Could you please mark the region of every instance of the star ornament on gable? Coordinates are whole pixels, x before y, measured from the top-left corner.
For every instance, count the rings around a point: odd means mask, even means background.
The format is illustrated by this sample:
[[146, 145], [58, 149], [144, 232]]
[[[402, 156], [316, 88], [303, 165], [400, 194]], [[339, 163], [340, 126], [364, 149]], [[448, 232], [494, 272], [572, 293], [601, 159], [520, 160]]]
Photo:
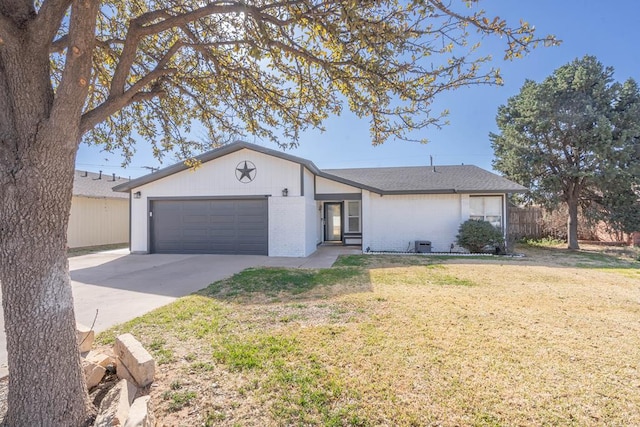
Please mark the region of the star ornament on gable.
[[256, 167], [252, 162], [248, 161], [243, 161], [238, 164], [236, 168], [236, 176], [239, 181], [243, 183], [247, 183], [252, 182], [256, 175]]

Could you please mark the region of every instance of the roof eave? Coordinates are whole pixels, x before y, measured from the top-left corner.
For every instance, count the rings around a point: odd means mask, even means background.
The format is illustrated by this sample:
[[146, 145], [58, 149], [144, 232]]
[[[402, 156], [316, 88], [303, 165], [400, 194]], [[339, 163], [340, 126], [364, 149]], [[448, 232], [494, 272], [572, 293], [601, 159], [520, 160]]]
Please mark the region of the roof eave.
[[382, 195], [401, 195], [424, 194], [498, 194], [521, 193], [528, 191], [527, 189], [521, 190], [507, 189], [509, 190], [501, 189], [484, 190], [452, 189], [431, 189], [427, 190], [378, 190], [377, 192]]
[[[315, 174], [319, 174], [320, 170], [311, 161], [285, 153], [241, 141], [236, 142], [214, 149], [195, 157], [198, 162], [205, 163], [243, 149], [247, 149], [269, 155], [300, 164], [306, 167]], [[133, 189], [179, 172], [189, 169], [182, 161], [152, 173], [113, 187], [113, 191], [120, 192], [127, 192]]]

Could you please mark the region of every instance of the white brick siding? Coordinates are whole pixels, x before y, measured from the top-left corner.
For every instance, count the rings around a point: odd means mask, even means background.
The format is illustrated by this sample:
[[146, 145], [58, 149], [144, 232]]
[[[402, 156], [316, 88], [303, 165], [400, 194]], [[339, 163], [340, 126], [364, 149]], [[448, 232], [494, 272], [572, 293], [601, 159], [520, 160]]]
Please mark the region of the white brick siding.
[[305, 250], [306, 246], [306, 230], [305, 217], [306, 201], [304, 197], [273, 197], [269, 199], [269, 256], [296, 257], [303, 257], [307, 255]]
[[449, 252], [451, 244], [455, 242], [455, 237], [463, 218], [468, 217], [468, 203], [461, 202], [467, 195], [386, 195], [382, 197], [376, 194], [367, 192], [366, 197], [363, 193], [363, 224], [364, 228], [363, 243], [363, 249], [369, 248], [373, 251], [413, 251], [415, 240], [427, 240], [432, 242], [432, 251], [437, 252]]

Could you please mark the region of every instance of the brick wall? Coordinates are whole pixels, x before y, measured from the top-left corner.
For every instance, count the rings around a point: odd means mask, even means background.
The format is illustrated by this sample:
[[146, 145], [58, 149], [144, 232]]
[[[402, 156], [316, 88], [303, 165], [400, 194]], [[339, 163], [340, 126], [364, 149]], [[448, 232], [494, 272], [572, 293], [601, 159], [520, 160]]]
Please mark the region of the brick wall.
[[448, 252], [455, 240], [459, 226], [468, 215], [468, 207], [465, 214], [463, 207], [469, 205], [464, 203], [462, 199], [469, 196], [453, 195], [424, 195], [380, 196], [376, 194], [367, 193], [367, 201], [363, 201], [363, 224], [365, 231], [363, 238], [363, 249], [369, 248], [373, 251], [413, 251], [415, 240], [427, 240], [432, 242], [432, 252]]
[[306, 197], [269, 197], [269, 256], [298, 257], [302, 257], [306, 256], [306, 204]]

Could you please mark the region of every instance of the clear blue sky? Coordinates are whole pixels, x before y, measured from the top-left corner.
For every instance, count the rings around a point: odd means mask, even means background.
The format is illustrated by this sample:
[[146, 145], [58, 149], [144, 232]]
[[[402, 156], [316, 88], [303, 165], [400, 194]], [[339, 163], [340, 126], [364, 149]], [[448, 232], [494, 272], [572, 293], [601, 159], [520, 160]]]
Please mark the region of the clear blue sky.
[[[593, 0], [483, 0], [480, 5], [490, 15], [497, 15], [515, 24], [522, 18], [535, 26], [539, 35], [553, 34], [564, 43], [558, 47], [538, 48], [525, 58], [513, 61], [503, 61], [501, 40], [489, 39], [484, 40], [484, 48], [493, 50], [493, 66], [500, 68], [504, 79], [504, 87], [489, 86], [462, 88], [443, 95], [434, 102], [433, 111], [450, 110], [449, 125], [442, 129], [426, 129], [425, 134], [430, 143], [424, 144], [390, 141], [381, 146], [373, 147], [370, 142], [368, 123], [346, 112], [341, 117], [332, 117], [325, 124], [326, 132], [310, 131], [301, 138], [300, 147], [287, 152], [311, 160], [320, 168], [332, 168], [427, 165], [431, 155], [437, 165], [472, 164], [491, 170], [493, 155], [488, 134], [497, 131], [495, 120], [497, 108], [518, 92], [526, 79], [541, 81], [559, 67], [577, 58], [588, 54], [596, 56], [604, 65], [615, 67], [615, 80], [622, 81], [631, 77], [640, 82], [640, 0], [615, 0], [608, 2]], [[77, 169], [136, 177], [150, 172], [142, 166], [166, 167], [171, 163], [161, 164], [151, 155], [151, 151], [141, 142], [137, 147], [137, 152], [127, 170], [120, 168], [121, 160], [118, 156], [102, 152], [98, 147], [80, 146], [76, 162]], [[271, 148], [278, 148], [274, 145], [250, 137], [245, 140]]]

